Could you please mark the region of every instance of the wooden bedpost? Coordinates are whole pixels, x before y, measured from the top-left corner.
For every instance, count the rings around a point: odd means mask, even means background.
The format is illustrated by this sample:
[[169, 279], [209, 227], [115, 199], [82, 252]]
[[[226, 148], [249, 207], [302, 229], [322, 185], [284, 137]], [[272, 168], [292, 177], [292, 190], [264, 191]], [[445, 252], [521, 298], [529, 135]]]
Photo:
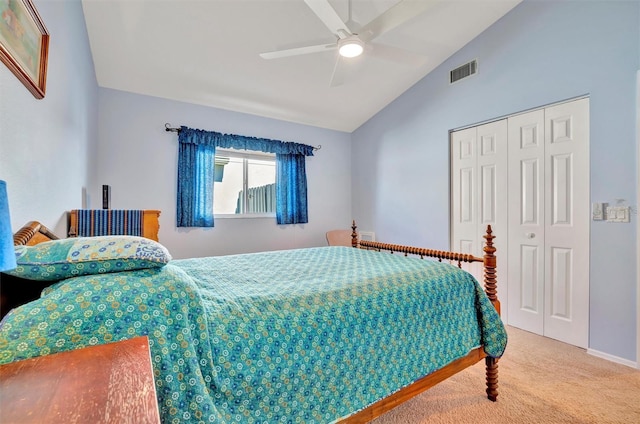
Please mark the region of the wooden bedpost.
[[488, 399], [492, 401], [497, 401], [498, 391], [498, 367], [497, 360], [498, 359], [486, 356], [485, 360], [486, 374], [486, 384], [487, 388], [486, 391]]
[[496, 250], [493, 244], [493, 241], [495, 237], [492, 233], [492, 228], [488, 224], [486, 234], [484, 235], [485, 241], [485, 245], [483, 249], [485, 253], [483, 258], [484, 260], [484, 289], [489, 299], [500, 314], [500, 303], [498, 299], [497, 292], [496, 265], [496, 259], [495, 252]]
[[352, 227], [351, 225], [352, 230], [351, 239], [352, 239], [351, 244], [352, 242], [352, 247], [357, 248], [358, 246], [358, 241], [357, 226], [354, 219], [353, 221], [352, 219]]
[[[493, 243], [495, 237], [492, 233], [492, 228], [488, 225], [485, 237], [484, 256], [484, 284], [485, 292], [497, 311], [500, 315], [500, 303], [497, 296], [496, 261], [495, 250]], [[497, 358], [485, 357], [486, 371], [486, 391], [488, 398], [492, 401], [496, 401], [498, 394], [498, 369]]]

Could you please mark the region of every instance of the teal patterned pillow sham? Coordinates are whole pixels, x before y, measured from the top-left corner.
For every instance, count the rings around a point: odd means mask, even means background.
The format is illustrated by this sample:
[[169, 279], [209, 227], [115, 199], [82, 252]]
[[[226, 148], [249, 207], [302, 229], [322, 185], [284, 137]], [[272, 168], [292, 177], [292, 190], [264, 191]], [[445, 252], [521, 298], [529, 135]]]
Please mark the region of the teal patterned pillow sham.
[[171, 259], [171, 255], [164, 246], [150, 239], [134, 236], [100, 236], [92, 237], [71, 238], [51, 241], [31, 246], [15, 246], [17, 268], [6, 273], [30, 280], [53, 281], [83, 275], [127, 271], [141, 269], [162, 267]]

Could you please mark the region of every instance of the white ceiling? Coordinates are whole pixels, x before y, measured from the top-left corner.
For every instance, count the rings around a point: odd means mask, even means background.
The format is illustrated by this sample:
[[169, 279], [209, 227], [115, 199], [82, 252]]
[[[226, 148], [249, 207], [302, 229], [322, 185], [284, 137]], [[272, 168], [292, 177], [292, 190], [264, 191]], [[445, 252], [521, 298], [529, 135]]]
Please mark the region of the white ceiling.
[[[352, 132], [519, 3], [522, 0], [404, 0], [434, 3], [428, 10], [375, 39], [375, 43], [404, 48], [425, 57], [420, 65], [408, 65], [381, 59], [365, 54], [345, 64], [343, 84], [331, 87], [330, 82], [337, 56], [336, 50], [270, 60], [263, 59], [258, 54], [275, 50], [336, 42], [336, 38], [303, 0], [82, 0], [91, 49], [99, 86], [197, 104], [347, 132]], [[338, 15], [354, 32], [396, 4], [399, 0], [328, 0]]]

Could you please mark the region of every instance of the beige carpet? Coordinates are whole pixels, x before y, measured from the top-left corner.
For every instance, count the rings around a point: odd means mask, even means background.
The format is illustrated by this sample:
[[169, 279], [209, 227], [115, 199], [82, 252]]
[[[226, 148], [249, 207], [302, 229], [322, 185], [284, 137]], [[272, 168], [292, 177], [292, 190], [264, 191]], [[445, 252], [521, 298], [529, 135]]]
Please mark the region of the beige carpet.
[[504, 356], [499, 363], [499, 394], [497, 403], [490, 402], [485, 396], [484, 363], [480, 363], [454, 376], [375, 420], [373, 424], [462, 423], [596, 423], [600, 424], [615, 423], [627, 424], [640, 423], [640, 370], [614, 363], [588, 354], [582, 349], [553, 340], [542, 337], [508, 326], [509, 342]]

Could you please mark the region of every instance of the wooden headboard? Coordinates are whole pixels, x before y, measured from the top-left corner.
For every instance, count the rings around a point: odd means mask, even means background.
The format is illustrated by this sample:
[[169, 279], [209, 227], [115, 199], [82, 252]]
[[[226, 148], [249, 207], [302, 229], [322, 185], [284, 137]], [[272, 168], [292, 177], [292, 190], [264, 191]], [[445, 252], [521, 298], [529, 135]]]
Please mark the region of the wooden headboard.
[[36, 221], [30, 221], [14, 234], [14, 245], [35, 245], [44, 242], [59, 239], [56, 235], [51, 232], [48, 228]]
[[[142, 236], [155, 241], [158, 241], [159, 223], [160, 210], [142, 210]], [[68, 237], [77, 237], [79, 233], [79, 210], [71, 210], [69, 213], [69, 222]], [[111, 211], [99, 210], [99, 212], [109, 212]]]

